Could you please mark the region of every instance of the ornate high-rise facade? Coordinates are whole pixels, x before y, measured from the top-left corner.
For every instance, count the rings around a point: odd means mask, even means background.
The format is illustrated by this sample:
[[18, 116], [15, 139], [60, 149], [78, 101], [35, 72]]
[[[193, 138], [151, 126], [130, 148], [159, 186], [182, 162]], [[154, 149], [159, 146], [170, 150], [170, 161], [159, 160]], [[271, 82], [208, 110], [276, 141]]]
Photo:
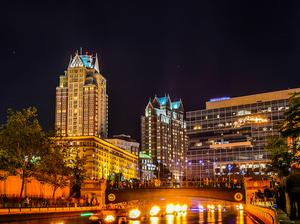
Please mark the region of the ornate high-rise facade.
[[128, 152], [125, 150], [104, 140], [107, 136], [108, 130], [108, 126], [107, 122], [108, 116], [108, 97], [106, 91], [106, 79], [101, 75], [97, 56], [89, 53], [84, 54], [76, 52], [74, 56], [71, 56], [69, 64], [65, 74], [60, 76], [60, 83], [56, 90], [56, 109], [55, 126], [57, 131], [61, 136], [56, 140], [60, 144], [66, 144], [69, 148], [69, 153], [67, 161], [71, 164], [74, 162], [77, 155], [84, 159], [87, 177], [90, 180], [100, 180], [103, 178], [107, 179], [111, 176], [121, 172], [125, 179], [138, 178], [138, 156]]
[[74, 56], [71, 56], [68, 67], [64, 74], [60, 76], [60, 83], [56, 90], [56, 113], [55, 122], [56, 130], [58, 130], [62, 136], [96, 136], [106, 138], [108, 133], [108, 96], [106, 92], [106, 80], [100, 72], [97, 54], [95, 55], [87, 53], [84, 54], [76, 52]]
[[187, 146], [186, 127], [186, 123], [184, 119], [184, 108], [181, 100], [172, 102], [169, 96], [161, 97], [155, 97], [154, 99], [149, 101], [145, 111], [145, 116], [142, 116], [141, 121], [142, 143], [141, 151], [152, 157], [154, 163], [157, 167], [156, 173], [156, 177], [163, 180], [170, 180], [181, 181], [185, 172], [185, 157]]

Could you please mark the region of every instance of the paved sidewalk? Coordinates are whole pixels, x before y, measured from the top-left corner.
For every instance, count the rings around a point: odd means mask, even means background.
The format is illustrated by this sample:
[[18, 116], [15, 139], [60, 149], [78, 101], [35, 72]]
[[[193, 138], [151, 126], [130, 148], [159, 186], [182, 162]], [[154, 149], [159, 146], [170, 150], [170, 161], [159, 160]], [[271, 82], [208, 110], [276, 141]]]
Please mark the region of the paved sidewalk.
[[291, 221], [287, 214], [283, 211], [281, 209], [277, 209], [278, 219], [279, 219], [279, 223], [284, 224], [300, 224], [300, 220]]

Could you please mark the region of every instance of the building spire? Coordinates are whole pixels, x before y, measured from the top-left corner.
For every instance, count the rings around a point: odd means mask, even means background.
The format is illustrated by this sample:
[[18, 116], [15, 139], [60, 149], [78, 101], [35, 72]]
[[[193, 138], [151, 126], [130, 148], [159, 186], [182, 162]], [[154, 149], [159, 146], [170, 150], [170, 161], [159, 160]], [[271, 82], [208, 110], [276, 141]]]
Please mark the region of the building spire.
[[72, 53], [70, 56], [69, 67], [71, 65], [73, 58], [72, 57]]
[[96, 52], [95, 59], [94, 69], [100, 73], [99, 66], [98, 57]]

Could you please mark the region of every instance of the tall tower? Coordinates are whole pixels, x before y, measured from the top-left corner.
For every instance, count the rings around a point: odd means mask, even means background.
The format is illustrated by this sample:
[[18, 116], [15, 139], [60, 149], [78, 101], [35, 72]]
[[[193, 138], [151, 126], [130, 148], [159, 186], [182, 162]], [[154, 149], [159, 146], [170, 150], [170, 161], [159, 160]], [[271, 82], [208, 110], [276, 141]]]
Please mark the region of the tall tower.
[[56, 89], [56, 107], [55, 126], [57, 131], [63, 136], [97, 136], [102, 138], [106, 138], [108, 133], [108, 96], [106, 92], [106, 80], [100, 72], [97, 54], [94, 55], [87, 52], [84, 54], [76, 52], [75, 55], [70, 57], [70, 61], [67, 70], [60, 77], [60, 81], [59, 85]]
[[145, 110], [145, 115], [141, 117], [142, 145], [141, 150], [153, 158], [153, 162], [157, 165], [156, 177], [162, 180], [171, 179], [180, 182], [184, 176], [186, 164], [185, 158], [187, 147], [186, 124], [184, 117], [184, 108], [181, 100], [172, 102], [169, 96], [160, 97], [156, 97], [152, 100], [149, 100]]

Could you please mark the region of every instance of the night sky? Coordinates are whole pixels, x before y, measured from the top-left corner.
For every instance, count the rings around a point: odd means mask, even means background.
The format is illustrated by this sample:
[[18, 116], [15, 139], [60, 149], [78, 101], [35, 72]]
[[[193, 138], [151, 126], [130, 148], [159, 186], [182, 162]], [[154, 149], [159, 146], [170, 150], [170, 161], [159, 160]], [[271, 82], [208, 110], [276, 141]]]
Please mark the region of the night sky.
[[82, 46], [83, 51], [97, 52], [100, 57], [100, 68], [108, 83], [109, 105], [109, 135], [124, 133], [129, 134], [139, 140], [140, 118], [150, 97], [163, 95], [168, 92], [172, 99], [182, 98], [186, 111], [204, 108], [205, 101], [211, 98], [225, 96], [237, 96], [296, 87], [300, 87], [300, 1], [152, 1], [65, 1], [35, 1], [1, 1], [0, 26], [0, 43], [1, 47], [0, 62], [0, 121], [4, 123], [7, 108], [19, 109], [30, 106], [38, 107], [40, 121], [46, 130], [54, 127], [55, 88], [58, 84], [60, 76], [67, 67], [70, 55]]

